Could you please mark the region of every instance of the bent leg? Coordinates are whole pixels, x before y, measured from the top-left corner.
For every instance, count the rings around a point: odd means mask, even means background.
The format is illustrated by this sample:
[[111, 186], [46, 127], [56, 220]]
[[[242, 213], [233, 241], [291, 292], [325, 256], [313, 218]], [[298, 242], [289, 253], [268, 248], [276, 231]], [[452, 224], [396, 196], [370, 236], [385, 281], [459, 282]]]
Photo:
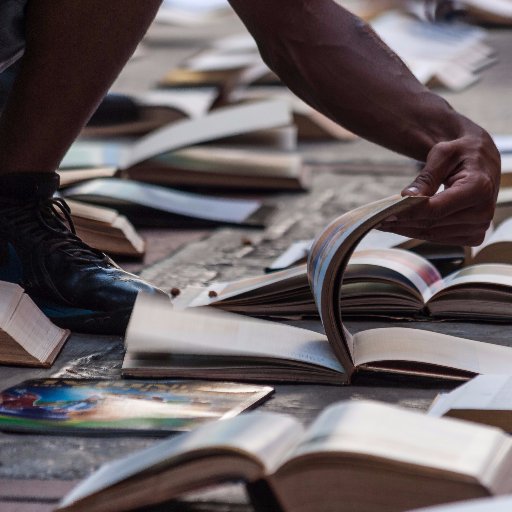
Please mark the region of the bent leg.
[[29, 0], [26, 13], [26, 48], [20, 71], [0, 121], [0, 173], [27, 172], [51, 172], [55, 170], [69, 147], [91, 115], [135, 49], [155, 15], [162, 0], [74, 0]]

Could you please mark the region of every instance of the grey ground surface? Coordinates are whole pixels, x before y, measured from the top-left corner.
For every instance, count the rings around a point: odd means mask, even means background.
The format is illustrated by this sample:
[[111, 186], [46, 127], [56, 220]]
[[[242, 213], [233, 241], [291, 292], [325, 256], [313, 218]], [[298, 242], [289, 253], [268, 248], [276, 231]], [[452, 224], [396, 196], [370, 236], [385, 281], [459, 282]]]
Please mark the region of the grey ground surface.
[[[308, 144], [301, 147], [301, 151], [314, 168], [314, 186], [311, 194], [272, 195], [267, 201], [275, 203], [279, 210], [274, 224], [264, 232], [251, 230], [220, 229], [193, 236], [190, 243], [154, 262], [143, 271], [143, 276], [166, 288], [233, 278], [258, 273], [293, 240], [312, 237], [329, 220], [354, 206], [397, 192], [411, 180], [413, 175], [397, 166], [397, 171], [388, 175], [361, 172], [354, 176], [344, 172], [342, 163], [359, 161], [405, 162], [402, 157], [363, 141], [351, 143]], [[102, 463], [153, 443], [151, 439], [61, 437], [0, 434], [0, 478], [75, 480], [86, 476]], [[289, 413], [309, 423], [325, 405], [341, 399], [372, 398], [423, 410], [427, 408], [436, 394], [447, 386], [436, 382], [365, 376], [349, 387], [277, 385], [274, 397], [264, 405], [262, 409]], [[442, 93], [458, 110], [481, 123], [493, 133], [512, 133], [512, 104], [509, 90], [512, 83], [512, 32], [493, 29], [490, 40], [498, 52], [499, 63], [484, 72], [482, 82], [462, 93]], [[52, 370], [34, 370], [4, 367], [0, 369], [0, 386], [4, 388], [26, 379], [42, 376], [118, 377], [124, 347], [120, 338], [73, 335]], [[155, 36], [145, 45], [148, 56], [130, 63], [116, 84], [116, 89], [123, 92], [138, 92], [146, 89], [174, 64], [197, 49], [199, 43], [192, 39], [175, 43]], [[190, 509], [197, 510], [249, 510], [240, 488], [231, 486], [194, 498], [194, 504], [164, 507], [160, 510]], [[510, 345], [510, 327], [459, 323], [418, 324], [414, 326]], [[366, 321], [351, 323], [351, 329], [357, 330], [381, 324]], [[319, 323], [310, 322], [302, 325], [320, 329]], [[252, 246], [244, 245], [243, 238], [251, 238]]]

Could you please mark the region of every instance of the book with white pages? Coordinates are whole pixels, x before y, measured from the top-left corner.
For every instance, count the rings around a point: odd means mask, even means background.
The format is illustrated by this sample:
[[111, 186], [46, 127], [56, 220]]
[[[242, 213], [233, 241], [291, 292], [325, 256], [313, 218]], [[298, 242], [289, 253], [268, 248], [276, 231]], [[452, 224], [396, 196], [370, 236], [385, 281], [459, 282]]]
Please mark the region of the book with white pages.
[[[352, 335], [344, 324], [341, 304], [345, 299], [344, 278], [348, 263], [358, 242], [371, 230], [387, 218], [413, 207], [428, 198], [393, 196], [358, 208], [337, 218], [322, 231], [314, 243], [307, 265], [307, 276], [326, 336], [313, 341], [315, 334], [304, 334], [306, 343], [300, 347], [301, 362], [311, 361], [308, 351], [314, 354], [319, 347], [326, 347], [326, 339], [336, 360], [342, 366], [334, 380], [340, 383], [350, 383], [356, 373], [364, 371], [423, 376], [455, 380], [465, 380], [477, 374], [506, 373], [512, 364], [512, 347], [423, 330], [397, 327], [366, 330]], [[206, 373], [216, 378], [233, 378], [233, 370], [243, 379], [250, 379], [247, 368], [251, 367], [256, 374], [268, 379], [284, 379], [283, 362], [297, 372], [297, 346], [284, 344], [285, 335], [292, 340], [299, 338], [291, 334], [272, 334], [271, 330], [280, 327], [286, 332], [290, 327], [267, 321], [253, 328], [250, 323], [257, 320], [239, 316], [219, 317], [219, 326], [212, 329], [211, 308], [196, 308], [180, 311], [167, 304], [160, 307], [149, 297], [142, 297], [133, 314], [126, 340], [128, 351], [123, 371], [132, 373], [143, 366], [146, 377], [165, 366], [169, 376], [183, 368], [181, 356], [186, 355], [187, 377], [205, 377], [205, 369], [214, 363], [216, 372], [209, 369]], [[411, 272], [410, 260], [400, 258], [394, 263], [402, 263], [426, 295], [432, 294], [425, 280], [433, 276]], [[474, 302], [475, 308], [485, 306], [479, 287]], [[251, 335], [244, 336], [238, 324], [249, 322]], [[490, 280], [485, 270], [484, 275], [476, 277], [479, 282]], [[510, 299], [503, 309], [510, 320]], [[296, 381], [303, 376], [295, 372], [293, 377]], [[471, 295], [464, 289], [462, 298]], [[458, 278], [464, 282], [468, 276], [463, 275]], [[146, 360], [143, 355], [152, 352]], [[162, 352], [168, 354], [167, 358], [162, 357]], [[419, 290], [418, 298], [424, 298]]]
[[2, 298], [0, 302], [0, 365], [9, 365], [47, 368], [52, 365], [70, 334], [70, 331], [59, 328], [48, 319], [19, 285], [10, 282], [0, 281], [0, 294]]
[[91, 180], [63, 190], [61, 194], [64, 198], [114, 209], [123, 214], [136, 226], [172, 226], [177, 227], [182, 225], [219, 223], [257, 227], [265, 227], [275, 210], [273, 206], [266, 205], [259, 200], [251, 199], [238, 199], [209, 196], [180, 191], [150, 184], [116, 178]]
[[512, 373], [504, 375], [480, 375], [474, 378], [450, 392], [439, 394], [429, 410], [429, 415], [438, 417], [445, 416], [471, 421], [500, 428], [508, 432], [512, 432]]
[[261, 101], [242, 105], [220, 108], [203, 117], [176, 122], [154, 131], [147, 135], [130, 142], [116, 140], [108, 141], [81, 140], [72, 145], [61, 165], [62, 169], [94, 167], [116, 167], [121, 177], [175, 186], [204, 186], [228, 188], [232, 187], [257, 188], [302, 189], [310, 187], [311, 171], [303, 165], [301, 157], [296, 154], [267, 149], [255, 150], [245, 150], [235, 147], [209, 148], [195, 145], [235, 136], [241, 137], [253, 133], [271, 130], [271, 134], [260, 136], [273, 138], [283, 136], [288, 139], [294, 135], [272, 132], [290, 126], [291, 114], [287, 104], [279, 101]]
[[324, 512], [340, 510], [347, 512], [377, 511], [382, 512], [402, 512], [414, 508], [491, 496], [503, 496], [512, 491], [512, 440], [498, 429], [448, 419], [431, 418], [423, 414], [378, 402], [353, 400], [330, 405], [306, 429], [293, 417], [282, 414], [256, 411], [225, 420], [208, 423], [189, 433], [165, 440], [105, 465], [82, 482], [61, 501], [57, 510], [61, 512], [123, 512], [175, 500], [186, 493], [226, 482], [244, 482], [256, 510], [292, 512]]
[[397, 11], [387, 13], [372, 21], [372, 27], [388, 46], [400, 56], [420, 82], [427, 84], [440, 84], [455, 91], [464, 89], [475, 83], [479, 79], [477, 71], [495, 61], [494, 50], [485, 43], [486, 33], [483, 29], [462, 25], [434, 24], [414, 19]]
[[71, 215], [77, 235], [86, 243], [92, 247], [111, 255], [140, 258], [145, 254], [145, 242], [125, 216], [121, 215], [114, 209], [68, 200], [67, 203], [71, 210]]

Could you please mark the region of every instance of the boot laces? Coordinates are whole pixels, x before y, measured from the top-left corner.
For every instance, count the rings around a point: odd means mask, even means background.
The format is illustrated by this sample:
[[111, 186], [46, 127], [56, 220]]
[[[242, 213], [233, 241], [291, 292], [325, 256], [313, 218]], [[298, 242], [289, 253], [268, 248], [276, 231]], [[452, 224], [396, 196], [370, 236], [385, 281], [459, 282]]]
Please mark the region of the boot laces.
[[63, 198], [53, 197], [31, 201], [24, 204], [14, 204], [6, 205], [0, 209], [2, 215], [7, 222], [16, 228], [17, 233], [22, 233], [25, 237], [29, 237], [32, 244], [37, 245], [44, 244], [47, 251], [63, 251], [78, 261], [90, 263], [94, 261], [105, 262], [105, 256], [100, 252], [93, 249], [86, 244], [76, 235], [76, 230], [72, 218], [70, 208]]

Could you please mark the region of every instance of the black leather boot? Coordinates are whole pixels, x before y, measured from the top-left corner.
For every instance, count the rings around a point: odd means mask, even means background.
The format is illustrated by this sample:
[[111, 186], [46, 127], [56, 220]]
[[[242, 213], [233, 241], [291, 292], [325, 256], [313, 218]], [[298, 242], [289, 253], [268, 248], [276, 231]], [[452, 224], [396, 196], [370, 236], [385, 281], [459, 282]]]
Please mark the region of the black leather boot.
[[138, 292], [143, 291], [150, 294], [166, 294], [134, 275], [121, 270], [109, 257], [85, 244], [75, 233], [69, 208], [63, 199], [53, 197], [59, 186], [59, 175], [47, 173], [21, 173], [0, 176], [0, 280], [18, 283], [38, 305], [56, 324], [76, 331], [112, 334], [124, 334]]

